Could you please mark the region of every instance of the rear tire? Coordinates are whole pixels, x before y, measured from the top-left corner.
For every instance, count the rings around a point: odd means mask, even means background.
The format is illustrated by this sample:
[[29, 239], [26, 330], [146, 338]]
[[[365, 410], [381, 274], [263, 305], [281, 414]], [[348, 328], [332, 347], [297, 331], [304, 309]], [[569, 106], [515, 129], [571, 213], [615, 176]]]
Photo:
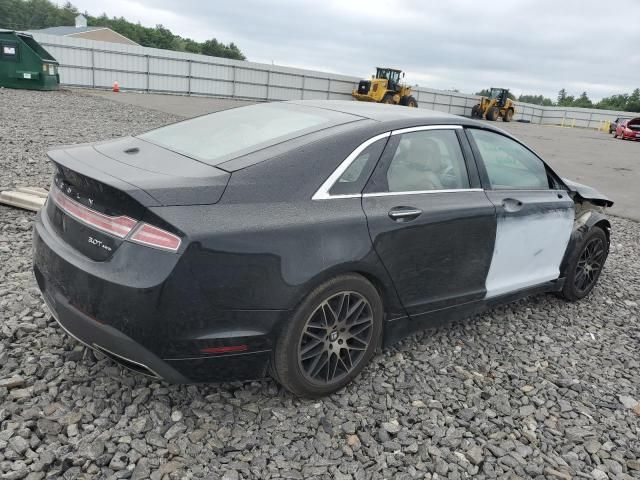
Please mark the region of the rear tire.
[[487, 113], [486, 118], [491, 121], [496, 121], [499, 115], [499, 108], [497, 107], [491, 107]]
[[394, 99], [393, 101], [394, 94], [392, 93], [386, 93], [381, 103], [388, 104], [395, 104]]
[[581, 240], [574, 248], [567, 265], [567, 273], [564, 286], [561, 294], [567, 301], [577, 301], [587, 296], [595, 286], [598, 280], [607, 258], [609, 250], [609, 245], [606, 233], [601, 227], [593, 227]]
[[341, 389], [359, 374], [374, 354], [380, 343], [382, 329], [383, 305], [376, 288], [361, 275], [350, 274], [337, 277], [324, 283], [311, 292], [298, 308], [292, 318], [283, 328], [276, 343], [272, 359], [273, 378], [295, 395], [313, 398], [327, 395]]
[[505, 114], [503, 117], [503, 121], [506, 122], [510, 122], [512, 119], [514, 115], [514, 110], [510, 108], [505, 112]]
[[409, 107], [413, 108], [417, 108], [418, 107], [418, 103], [417, 102], [413, 96], [406, 96], [401, 98], [400, 104]]

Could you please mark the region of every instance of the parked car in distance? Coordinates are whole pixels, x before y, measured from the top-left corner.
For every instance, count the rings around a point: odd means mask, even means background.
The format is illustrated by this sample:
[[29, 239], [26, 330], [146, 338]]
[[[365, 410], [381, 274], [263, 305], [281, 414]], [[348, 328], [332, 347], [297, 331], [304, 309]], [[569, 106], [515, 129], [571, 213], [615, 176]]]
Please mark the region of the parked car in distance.
[[614, 134], [614, 138], [619, 138], [623, 140], [628, 139], [636, 140], [640, 140], [640, 117], [636, 118], [623, 121], [617, 125], [616, 130]]
[[614, 202], [593, 189], [561, 178], [531, 150], [506, 132], [471, 119], [420, 109], [351, 101], [293, 101], [247, 106], [206, 115], [131, 137], [49, 151], [56, 170], [48, 201], [37, 217], [34, 230], [34, 272], [43, 296], [57, 322], [73, 337], [134, 371], [176, 383], [204, 382], [259, 378], [270, 375], [295, 394], [314, 398], [340, 389], [358, 375], [377, 350], [417, 330], [437, 326], [531, 294], [551, 291], [575, 302], [593, 290], [607, 258], [611, 226], [603, 211]]
[[618, 125], [622, 122], [631, 119], [628, 117], [617, 117], [615, 121], [611, 122], [609, 126], [609, 134], [611, 134], [615, 132]]

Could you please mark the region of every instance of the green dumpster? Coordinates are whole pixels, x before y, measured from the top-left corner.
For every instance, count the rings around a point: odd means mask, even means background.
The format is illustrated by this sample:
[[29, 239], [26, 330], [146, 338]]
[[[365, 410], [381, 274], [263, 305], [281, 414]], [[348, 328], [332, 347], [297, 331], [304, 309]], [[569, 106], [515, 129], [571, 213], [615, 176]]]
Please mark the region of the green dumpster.
[[41, 90], [54, 90], [59, 88], [59, 64], [30, 34], [0, 29], [0, 87]]

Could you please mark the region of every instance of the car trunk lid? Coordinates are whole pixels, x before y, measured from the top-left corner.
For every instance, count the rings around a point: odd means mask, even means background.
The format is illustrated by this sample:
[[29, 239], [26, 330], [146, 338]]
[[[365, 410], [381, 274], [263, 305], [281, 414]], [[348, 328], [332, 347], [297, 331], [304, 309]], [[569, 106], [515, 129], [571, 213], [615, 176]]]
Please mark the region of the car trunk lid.
[[220, 199], [230, 177], [230, 173], [134, 138], [124, 138], [115, 141], [69, 147], [51, 151], [48, 155], [56, 166], [54, 182], [45, 213], [63, 240], [83, 254], [96, 261], [108, 260], [126, 239], [130, 237], [135, 227], [144, 222], [176, 235], [181, 233], [150, 211], [149, 207], [177, 205], [214, 204]]

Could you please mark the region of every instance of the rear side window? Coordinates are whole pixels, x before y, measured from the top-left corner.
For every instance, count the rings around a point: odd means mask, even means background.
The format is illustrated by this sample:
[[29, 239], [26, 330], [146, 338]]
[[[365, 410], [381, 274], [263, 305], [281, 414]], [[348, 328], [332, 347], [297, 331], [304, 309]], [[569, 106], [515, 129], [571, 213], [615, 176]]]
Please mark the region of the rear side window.
[[468, 129], [482, 158], [489, 180], [492, 189], [498, 190], [505, 189], [521, 189], [534, 190], [549, 189], [549, 181], [544, 163], [537, 156], [520, 144], [509, 138], [499, 134], [479, 129]]
[[389, 192], [403, 192], [437, 190], [460, 189], [469, 188], [469, 181], [464, 159], [458, 139], [454, 130], [426, 130], [402, 134], [396, 150], [387, 170], [386, 178]]
[[338, 195], [357, 194], [361, 193], [387, 142], [387, 138], [383, 138], [370, 145], [361, 152], [338, 179], [331, 188], [329, 192], [330, 195]]
[[214, 166], [234, 158], [319, 130], [359, 119], [358, 117], [334, 111], [288, 104], [271, 103], [247, 106], [213, 113], [164, 127], [142, 134], [139, 138]]

